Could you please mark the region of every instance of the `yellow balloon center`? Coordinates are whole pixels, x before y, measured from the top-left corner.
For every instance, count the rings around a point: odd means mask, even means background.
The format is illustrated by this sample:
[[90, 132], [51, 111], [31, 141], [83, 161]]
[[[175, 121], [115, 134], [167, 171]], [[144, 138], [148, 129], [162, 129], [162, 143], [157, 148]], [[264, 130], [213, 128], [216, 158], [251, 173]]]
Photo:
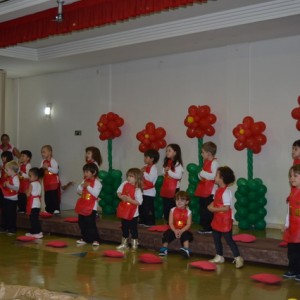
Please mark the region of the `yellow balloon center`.
[[101, 121], [99, 125], [101, 127], [103, 124]]
[[147, 134], [145, 134], [145, 138], [147, 138], [148, 140], [149, 136], [148, 134]]
[[195, 119], [191, 116], [190, 115], [187, 119], [188, 124], [189, 123], [192, 123], [194, 120]]
[[245, 133], [244, 129], [240, 129], [239, 133], [241, 134], [241, 135]]

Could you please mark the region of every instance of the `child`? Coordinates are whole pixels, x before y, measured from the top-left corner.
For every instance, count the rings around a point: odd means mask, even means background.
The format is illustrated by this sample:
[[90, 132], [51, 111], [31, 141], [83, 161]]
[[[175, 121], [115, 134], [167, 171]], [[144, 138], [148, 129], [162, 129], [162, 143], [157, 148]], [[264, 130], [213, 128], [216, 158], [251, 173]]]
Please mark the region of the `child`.
[[78, 200], [76, 204], [75, 210], [78, 215], [78, 222], [81, 232], [82, 237], [79, 241], [78, 239], [76, 244], [83, 245], [87, 243], [92, 243], [92, 246], [99, 246], [100, 242], [100, 238], [98, 232], [96, 224], [97, 200], [101, 190], [102, 186], [100, 182], [97, 177], [98, 173], [98, 169], [95, 163], [89, 163], [84, 165], [83, 170], [84, 175], [84, 179], [80, 185], [78, 186], [77, 191], [81, 196]]
[[1, 153], [1, 160], [2, 164], [1, 171], [1, 184], [5, 181], [7, 177], [8, 177], [6, 172], [5, 171], [5, 167], [6, 163], [7, 163], [13, 160], [13, 156], [12, 152], [8, 151], [5, 151]]
[[41, 166], [45, 171], [43, 180], [44, 186], [45, 196], [45, 203], [46, 207], [45, 208], [48, 213], [55, 214], [60, 214], [60, 185], [58, 173], [59, 171], [58, 164], [52, 156], [52, 147], [49, 145], [44, 145], [41, 149], [41, 153], [43, 160]]
[[138, 246], [138, 217], [139, 213], [138, 206], [142, 204], [143, 200], [142, 192], [143, 180], [143, 176], [141, 170], [137, 168], [132, 168], [127, 171], [126, 176], [127, 180], [122, 183], [119, 187], [117, 191], [118, 196], [121, 201], [118, 206], [117, 211], [117, 216], [123, 220], [121, 220], [122, 230], [122, 239], [121, 244], [116, 248], [119, 250], [123, 250], [128, 249], [128, 242], [129, 234], [131, 234], [131, 241], [132, 249], [136, 250]]
[[292, 148], [292, 153], [293, 165], [300, 164], [300, 140], [297, 140], [293, 143]]
[[183, 175], [184, 169], [183, 171], [183, 166], [180, 146], [177, 144], [169, 144], [166, 149], [166, 156], [164, 160], [163, 169], [164, 177], [163, 182], [160, 193], [160, 196], [163, 197], [163, 212], [165, 221], [168, 222], [169, 220], [169, 215], [171, 208], [176, 206], [174, 197], [180, 186], [180, 181]]
[[159, 159], [159, 152], [154, 149], [148, 149], [144, 154], [144, 163], [146, 164], [141, 170], [143, 173], [143, 203], [139, 207], [139, 223], [147, 227], [151, 226], [155, 224], [155, 220], [154, 199], [156, 194], [155, 183], [158, 177], [156, 164]]
[[198, 184], [194, 195], [199, 197], [200, 219], [200, 225], [202, 226], [202, 230], [199, 230], [198, 233], [203, 234], [211, 234], [212, 232], [211, 224], [213, 217], [213, 213], [210, 212], [207, 207], [212, 203], [213, 199], [212, 192], [215, 184], [215, 180], [216, 172], [219, 166], [215, 156], [217, 150], [217, 146], [212, 142], [207, 142], [202, 145], [201, 154], [203, 158], [203, 167], [198, 176], [200, 180]]
[[19, 150], [12, 145], [10, 143], [10, 137], [6, 134], [2, 134], [1, 136], [0, 153], [1, 154], [6, 151], [8, 151], [12, 153], [12, 155], [18, 158], [20, 158], [20, 154]]
[[[27, 201], [26, 212], [29, 215], [31, 227], [30, 233], [26, 233], [26, 236], [32, 236], [38, 239], [43, 238], [43, 234], [41, 229], [41, 225], [39, 219], [40, 210], [41, 206], [41, 185], [40, 181], [44, 174], [44, 169], [40, 169], [35, 167], [29, 170], [29, 179], [30, 183], [28, 188], [26, 192], [27, 197]], [[22, 156], [22, 150], [21, 155]]]
[[286, 229], [285, 234], [285, 239], [288, 243], [288, 258], [289, 262], [288, 267], [288, 271], [283, 274], [283, 277], [288, 278], [293, 278], [298, 281], [300, 281], [300, 165], [298, 164], [291, 167], [289, 171], [289, 180], [292, 187], [291, 192], [288, 198], [289, 207], [289, 211], [287, 216], [285, 225]]
[[7, 232], [8, 235], [12, 235], [16, 233], [16, 215], [19, 185], [20, 185], [19, 178], [17, 175], [19, 168], [18, 163], [13, 160], [5, 164], [5, 170], [8, 176], [4, 182], [3, 181], [2, 189], [4, 200], [3, 198], [2, 221], [2, 229]]
[[215, 192], [214, 197], [214, 201], [208, 206], [208, 210], [214, 214], [212, 223], [213, 235], [216, 251], [216, 256], [209, 262], [220, 263], [224, 263], [223, 250], [221, 239], [222, 235], [223, 235], [234, 256], [234, 262], [237, 269], [243, 267], [244, 261], [240, 255], [239, 250], [236, 244], [232, 238], [232, 210], [231, 212], [232, 195], [231, 191], [228, 189], [228, 185], [233, 183], [235, 180], [235, 176], [233, 171], [228, 167], [219, 167], [216, 174], [215, 181], [218, 186]]
[[19, 164], [20, 167], [19, 171], [19, 175], [20, 185], [18, 197], [18, 203], [19, 213], [25, 213], [26, 209], [26, 198], [27, 200], [26, 192], [29, 187], [30, 183], [29, 178], [29, 171], [31, 167], [30, 161], [32, 157], [32, 153], [28, 150], [22, 150], [21, 153]]
[[93, 146], [92, 146], [85, 148], [86, 156], [86, 163], [95, 163], [98, 168], [99, 169], [102, 163], [102, 157], [99, 149]]
[[168, 247], [167, 249], [169, 243], [176, 239], [180, 239], [182, 247], [180, 251], [185, 258], [190, 258], [190, 253], [189, 244], [193, 239], [193, 235], [189, 230], [191, 226], [192, 220], [192, 214], [188, 207], [190, 199], [189, 194], [184, 191], [180, 191], [176, 193], [176, 207], [171, 209], [169, 217], [169, 221], [170, 229], [164, 232], [162, 240], [163, 246], [159, 251], [159, 255], [164, 256], [168, 254]]

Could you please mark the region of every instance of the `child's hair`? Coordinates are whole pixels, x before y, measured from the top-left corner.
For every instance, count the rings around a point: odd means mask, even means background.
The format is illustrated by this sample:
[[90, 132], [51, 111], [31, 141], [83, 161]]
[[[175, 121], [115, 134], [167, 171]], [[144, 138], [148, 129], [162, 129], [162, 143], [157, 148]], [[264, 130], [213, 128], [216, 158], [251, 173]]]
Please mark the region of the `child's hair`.
[[295, 174], [300, 174], [300, 166], [298, 163], [297, 165], [293, 165], [289, 170], [289, 178], [291, 175], [292, 170]]
[[24, 151], [20, 151], [22, 152], [20, 153], [26, 155], [30, 160], [32, 157], [32, 155], [31, 151], [27, 150], [22, 150]]
[[207, 142], [202, 145], [202, 149], [205, 151], [211, 153], [214, 157], [217, 151], [217, 145], [214, 143], [210, 141], [208, 142]]
[[228, 185], [233, 183], [235, 180], [235, 175], [232, 169], [227, 166], [222, 166], [224, 167], [219, 167], [217, 170], [218, 173], [219, 171], [219, 175], [223, 180], [224, 184]]
[[99, 166], [102, 164], [102, 158], [100, 150], [96, 147], [92, 146], [88, 147], [85, 150], [86, 154], [88, 151], [92, 152], [92, 158], [97, 162]]
[[36, 177], [40, 179], [43, 178], [44, 174], [44, 170], [45, 169], [41, 168], [34, 167], [30, 169], [29, 172], [30, 173], [31, 173]]
[[136, 181], [135, 183], [136, 187], [141, 189], [142, 191], [143, 187], [143, 174], [141, 170], [137, 168], [130, 168], [126, 173], [126, 177], [128, 177], [128, 175], [133, 175]]
[[190, 197], [188, 192], [184, 191], [178, 191], [176, 194], [176, 200], [179, 199], [183, 199], [189, 202], [190, 201]]
[[83, 171], [89, 171], [95, 176], [97, 176], [98, 172], [99, 171], [97, 166], [95, 165], [97, 164], [92, 163], [88, 163], [83, 166]]
[[[176, 154], [172, 162], [172, 167], [175, 167], [177, 163], [179, 163], [183, 166], [181, 151], [181, 149], [179, 145], [177, 144], [170, 144], [166, 147], [168, 148], [169, 147], [173, 149], [176, 153]], [[167, 167], [168, 163], [168, 159], [169, 158], [165, 157], [163, 167]]]
[[292, 146], [293, 147], [299, 147], [300, 149], [300, 140], [296, 140], [296, 142], [295, 140]]
[[1, 158], [6, 158], [6, 162], [12, 161], [13, 160], [13, 156], [12, 152], [8, 151], [4, 151], [3, 153], [2, 151]]
[[12, 169], [16, 174], [19, 170], [19, 166], [17, 162], [13, 160], [9, 161], [5, 166], [6, 169]]
[[146, 152], [145, 150], [144, 157], [148, 157], [152, 159], [153, 159], [153, 164], [156, 164], [158, 161], [160, 157], [159, 152], [157, 150], [153, 149], [148, 149]]
[[53, 151], [52, 146], [50, 145], [44, 145], [44, 147], [43, 145], [41, 149], [46, 149], [52, 153]]

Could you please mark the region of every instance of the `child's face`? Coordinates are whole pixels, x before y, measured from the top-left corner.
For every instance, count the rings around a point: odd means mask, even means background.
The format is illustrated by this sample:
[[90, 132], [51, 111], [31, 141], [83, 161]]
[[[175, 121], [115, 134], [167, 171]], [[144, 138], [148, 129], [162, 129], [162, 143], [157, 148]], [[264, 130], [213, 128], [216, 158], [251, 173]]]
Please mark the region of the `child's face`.
[[153, 164], [153, 158], [151, 158], [148, 156], [144, 156], [144, 162], [146, 165], [150, 165]]
[[168, 146], [166, 149], [166, 157], [170, 159], [174, 159], [176, 155], [176, 151], [175, 151], [170, 147]]
[[300, 147], [296, 146], [293, 146], [292, 149], [292, 158], [295, 159], [300, 159]]
[[130, 184], [135, 185], [136, 181], [136, 179], [134, 175], [132, 174], [128, 174], [127, 176], [127, 180]]
[[8, 145], [10, 141], [8, 137], [7, 136], [3, 136], [1, 140], [1, 143], [4, 145]]
[[223, 178], [220, 176], [220, 172], [218, 170], [215, 177], [215, 183], [219, 186], [225, 185], [224, 184]]
[[296, 173], [292, 170], [291, 171], [289, 180], [291, 185], [292, 186], [298, 188], [300, 188], [300, 174]]
[[2, 163], [6, 163], [6, 157], [1, 157]]
[[89, 170], [85, 170], [84, 173], [84, 178], [86, 179], [90, 179], [94, 178], [94, 174]]
[[13, 176], [17, 173], [11, 168], [6, 168], [5, 170], [8, 176]]
[[202, 149], [201, 151], [201, 155], [205, 161], [207, 159], [210, 157], [211, 153], [206, 151]]
[[50, 158], [52, 153], [51, 152], [48, 148], [42, 148], [41, 151], [41, 155], [43, 159], [48, 159]]
[[93, 159], [93, 155], [92, 151], [87, 151], [86, 154], [86, 161], [92, 161]]
[[30, 158], [25, 154], [21, 154], [20, 159], [20, 163], [25, 163], [29, 162]]
[[29, 173], [29, 181], [32, 182], [38, 180], [38, 178], [34, 173], [30, 172]]
[[176, 206], [177, 208], [181, 208], [182, 209], [187, 207], [189, 202], [185, 199], [181, 198], [177, 198], [176, 201]]

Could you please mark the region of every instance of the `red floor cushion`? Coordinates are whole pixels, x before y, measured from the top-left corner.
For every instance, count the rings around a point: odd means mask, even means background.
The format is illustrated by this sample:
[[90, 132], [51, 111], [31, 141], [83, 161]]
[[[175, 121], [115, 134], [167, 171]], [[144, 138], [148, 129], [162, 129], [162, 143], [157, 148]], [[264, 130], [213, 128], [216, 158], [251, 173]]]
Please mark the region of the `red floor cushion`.
[[198, 268], [203, 270], [212, 271], [216, 270], [216, 264], [213, 263], [208, 261], [193, 261], [195, 262], [191, 262], [189, 265], [192, 267]]
[[39, 216], [40, 214], [40, 217], [45, 218], [50, 218], [54, 215], [53, 214], [46, 212], [40, 212]]
[[120, 258], [124, 257], [124, 253], [120, 252], [122, 251], [114, 250], [105, 250], [103, 253], [103, 255], [107, 257]]
[[19, 240], [17, 241], [28, 242], [36, 240], [36, 238], [32, 236], [19, 236], [15, 239]]
[[61, 248], [69, 246], [67, 245], [69, 244], [63, 241], [51, 241], [47, 243], [46, 246], [57, 248]]
[[282, 241], [277, 245], [280, 247], [287, 247], [288, 243], [286, 241]]
[[281, 282], [282, 280], [282, 278], [276, 275], [272, 274], [264, 273], [259, 273], [261, 274], [256, 274], [251, 276], [250, 278], [256, 281], [268, 284], [277, 284]]
[[78, 217], [68, 217], [64, 219], [64, 222], [74, 223], [78, 223]]
[[233, 236], [233, 240], [237, 242], [251, 243], [255, 241], [256, 239], [257, 238], [253, 235], [249, 234], [238, 234]]
[[147, 253], [143, 254], [139, 256], [139, 261], [144, 263], [153, 264], [158, 264], [162, 263], [162, 259], [158, 256], [153, 254]]
[[152, 226], [147, 229], [150, 231], [152, 231], [163, 232], [169, 229], [171, 227], [168, 225], [154, 225], [156, 226]]

